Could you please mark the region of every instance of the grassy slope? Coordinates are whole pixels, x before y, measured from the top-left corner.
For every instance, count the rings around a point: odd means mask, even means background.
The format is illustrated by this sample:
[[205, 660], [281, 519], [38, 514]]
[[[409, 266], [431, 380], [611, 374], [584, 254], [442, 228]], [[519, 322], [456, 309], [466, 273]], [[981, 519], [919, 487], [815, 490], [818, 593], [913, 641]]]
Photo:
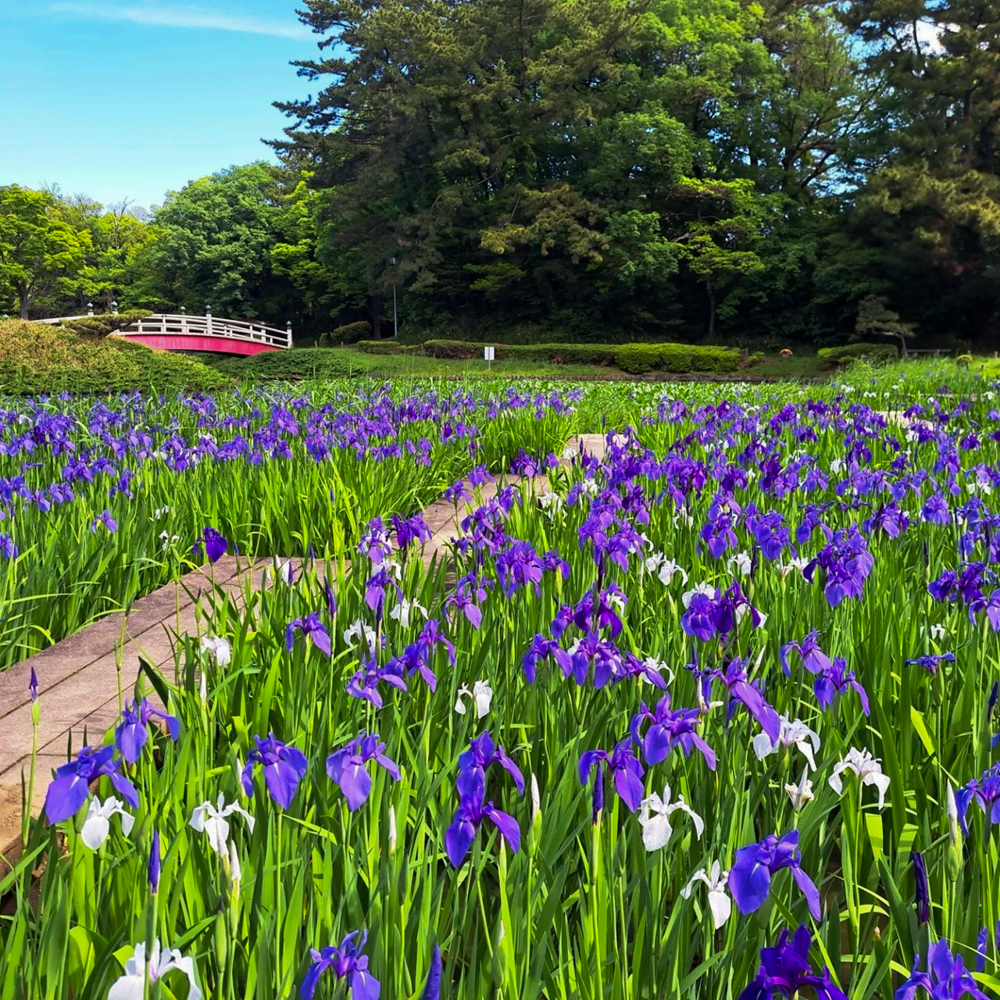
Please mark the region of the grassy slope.
[[14, 320], [0, 322], [0, 392], [24, 395], [65, 391], [76, 393], [121, 392], [137, 389], [160, 391], [178, 389], [209, 391], [223, 389], [232, 383], [231, 378], [190, 357], [150, 349], [142, 345], [117, 338], [83, 338], [64, 330], [43, 324]]

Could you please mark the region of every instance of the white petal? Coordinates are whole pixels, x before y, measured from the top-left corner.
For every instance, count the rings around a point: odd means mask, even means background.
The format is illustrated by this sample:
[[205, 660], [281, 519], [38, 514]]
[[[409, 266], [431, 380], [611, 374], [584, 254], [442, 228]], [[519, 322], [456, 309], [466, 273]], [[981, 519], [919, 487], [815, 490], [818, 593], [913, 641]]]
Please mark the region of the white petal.
[[773, 753], [777, 752], [778, 744], [772, 742], [769, 736], [765, 733], [761, 732], [754, 737], [752, 741], [752, 747], [758, 760], [762, 760], [765, 757]]
[[890, 779], [888, 775], [878, 774], [869, 774], [865, 780], [865, 784], [874, 784], [878, 790], [879, 798], [879, 810], [883, 809], [885, 804], [885, 796], [890, 784]]
[[812, 744], [807, 740], [801, 740], [796, 745], [800, 751], [806, 758], [812, 770], [816, 771], [816, 767]]
[[203, 832], [205, 820], [210, 810], [214, 811], [210, 803], [206, 801], [200, 805], [195, 807], [189, 820], [189, 825], [197, 832]]
[[701, 868], [693, 874], [686, 885], [681, 889], [680, 894], [682, 898], [689, 898], [696, 882], [701, 881], [710, 886], [711, 884], [704, 868]]
[[672, 832], [672, 828], [668, 816], [662, 813], [650, 816], [643, 824], [640, 818], [643, 828], [642, 835], [643, 843], [647, 851], [651, 852], [663, 848], [668, 842]]
[[668, 814], [679, 810], [687, 813], [691, 818], [694, 825], [697, 837], [700, 839], [704, 830], [704, 820], [686, 804], [681, 797], [678, 802], [671, 804], [668, 808]]
[[717, 889], [709, 890], [708, 897], [709, 906], [712, 913], [713, 921], [715, 929], [718, 929], [724, 925], [730, 917], [732, 910], [732, 902], [727, 892]]
[[478, 717], [480, 719], [486, 716], [490, 710], [493, 693], [492, 689], [487, 682], [481, 681], [476, 681], [473, 687], [473, 696], [476, 704]]
[[843, 786], [841, 775], [847, 766], [844, 762], [840, 762], [834, 766], [833, 773], [829, 776], [828, 781], [829, 785], [838, 795], [842, 794]]
[[108, 993], [107, 1000], [144, 1000], [144, 974], [142, 975], [124, 975], [114, 983]]
[[106, 840], [110, 832], [110, 821], [98, 811], [93, 810], [96, 800], [92, 800], [91, 806], [80, 833], [81, 839], [86, 846], [95, 851], [99, 850]]

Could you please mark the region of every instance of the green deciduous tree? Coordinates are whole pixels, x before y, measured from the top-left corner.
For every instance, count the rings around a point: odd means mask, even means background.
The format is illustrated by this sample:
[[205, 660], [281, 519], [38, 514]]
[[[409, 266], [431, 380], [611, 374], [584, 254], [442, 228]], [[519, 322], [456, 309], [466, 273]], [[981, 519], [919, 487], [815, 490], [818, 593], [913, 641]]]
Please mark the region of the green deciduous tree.
[[52, 194], [12, 185], [0, 188], [0, 294], [15, 299], [21, 318], [28, 319], [37, 302], [64, 289], [67, 283], [81, 272], [92, 244], [89, 232], [77, 228], [68, 221], [57, 198]]
[[152, 219], [150, 239], [135, 259], [138, 283], [131, 297], [135, 305], [174, 309], [181, 306], [198, 311], [209, 305], [216, 314], [238, 318], [266, 318], [277, 324], [288, 309], [291, 287], [285, 275], [276, 275], [272, 263], [272, 251], [279, 238], [284, 208], [283, 174], [264, 163], [234, 167], [195, 181], [170, 195]]

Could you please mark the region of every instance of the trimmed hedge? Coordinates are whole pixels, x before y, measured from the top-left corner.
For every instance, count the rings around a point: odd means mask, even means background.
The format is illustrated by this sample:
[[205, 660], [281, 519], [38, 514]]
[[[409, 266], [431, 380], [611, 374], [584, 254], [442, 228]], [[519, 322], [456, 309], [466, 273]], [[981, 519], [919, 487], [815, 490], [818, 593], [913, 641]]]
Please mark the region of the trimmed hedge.
[[741, 362], [741, 353], [733, 348], [676, 344], [629, 344], [616, 348], [615, 363], [620, 369], [630, 374], [643, 374], [656, 370], [679, 374], [694, 373], [728, 374], [738, 370]]
[[355, 344], [356, 349], [364, 353], [375, 355], [408, 355], [424, 353], [421, 345], [411, 345], [401, 344], [393, 340], [384, 340], [372, 341], [362, 340]]
[[846, 364], [859, 359], [864, 358], [877, 363], [883, 363], [898, 359], [899, 353], [896, 347], [891, 344], [854, 343], [837, 347], [818, 349], [817, 354], [823, 366], [831, 367], [841, 364]]
[[159, 391], [171, 390], [212, 391], [224, 389], [231, 385], [230, 379], [199, 361], [183, 355], [151, 349], [141, 344], [118, 338], [95, 339], [83, 338], [67, 330], [45, 324], [15, 320], [0, 322], [0, 392], [27, 395], [65, 391], [76, 394], [119, 393], [137, 389]]

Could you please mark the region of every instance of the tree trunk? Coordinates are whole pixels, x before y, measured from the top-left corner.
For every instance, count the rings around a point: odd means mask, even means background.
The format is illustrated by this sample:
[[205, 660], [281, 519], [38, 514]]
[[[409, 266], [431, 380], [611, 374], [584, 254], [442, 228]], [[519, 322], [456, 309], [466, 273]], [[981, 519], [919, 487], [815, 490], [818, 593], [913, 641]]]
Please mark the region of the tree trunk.
[[369, 308], [371, 319], [372, 335], [375, 340], [381, 340], [381, 328], [382, 298], [381, 294], [373, 294], [369, 299]]
[[708, 337], [710, 341], [714, 336], [716, 309], [714, 290], [711, 281], [707, 279], [706, 284], [706, 289], [709, 305]]

